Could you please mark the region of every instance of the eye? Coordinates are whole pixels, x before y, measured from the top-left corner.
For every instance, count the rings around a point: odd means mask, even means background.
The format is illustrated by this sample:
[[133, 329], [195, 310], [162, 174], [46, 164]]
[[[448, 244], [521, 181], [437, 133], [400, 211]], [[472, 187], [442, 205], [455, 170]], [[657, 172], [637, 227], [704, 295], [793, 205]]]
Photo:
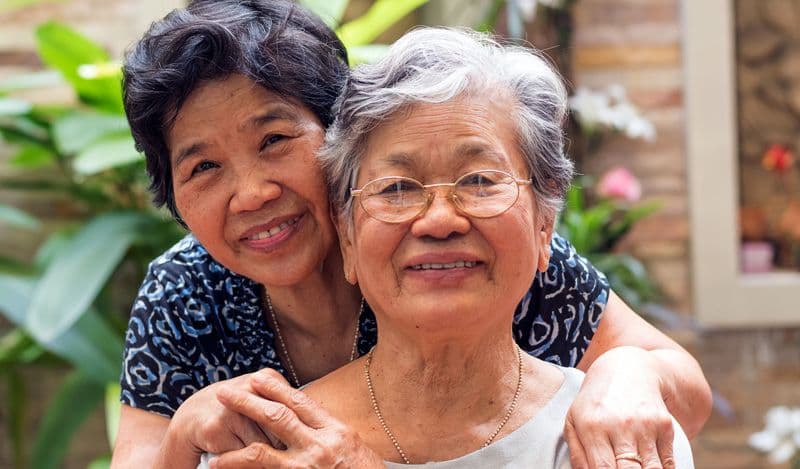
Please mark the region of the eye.
[[391, 179], [387, 180], [374, 182], [369, 191], [372, 195], [378, 195], [388, 197], [411, 193], [420, 189], [419, 185], [413, 181], [404, 179]]
[[287, 136], [280, 134], [269, 134], [264, 137], [261, 143], [259, 149], [260, 152], [265, 150], [268, 147], [288, 138]]
[[459, 186], [483, 186], [492, 185], [498, 183], [494, 180], [499, 178], [491, 173], [482, 172], [480, 173], [475, 173], [469, 174], [459, 181]]
[[207, 160], [199, 163], [192, 168], [191, 177], [196, 175], [215, 168], [220, 166], [216, 163]]

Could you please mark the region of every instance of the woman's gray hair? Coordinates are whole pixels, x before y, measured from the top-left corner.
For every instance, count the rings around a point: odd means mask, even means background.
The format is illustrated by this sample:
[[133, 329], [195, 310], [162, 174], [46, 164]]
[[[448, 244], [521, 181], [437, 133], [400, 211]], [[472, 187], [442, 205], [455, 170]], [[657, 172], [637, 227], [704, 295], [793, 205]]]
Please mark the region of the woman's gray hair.
[[516, 132], [520, 151], [530, 172], [539, 210], [551, 222], [560, 208], [573, 175], [573, 164], [564, 154], [564, 136], [562, 127], [567, 113], [566, 91], [560, 77], [539, 53], [529, 48], [499, 44], [487, 35], [468, 30], [422, 27], [409, 32], [392, 45], [387, 55], [375, 64], [360, 66], [354, 70], [335, 106], [336, 119], [327, 131], [325, 144], [319, 156], [330, 190], [330, 198], [336, 210], [352, 222], [352, 200], [348, 191], [356, 182], [359, 166], [370, 132], [403, 110], [415, 104], [448, 102], [466, 94], [476, 96], [505, 90], [515, 102], [512, 117], [517, 124]]

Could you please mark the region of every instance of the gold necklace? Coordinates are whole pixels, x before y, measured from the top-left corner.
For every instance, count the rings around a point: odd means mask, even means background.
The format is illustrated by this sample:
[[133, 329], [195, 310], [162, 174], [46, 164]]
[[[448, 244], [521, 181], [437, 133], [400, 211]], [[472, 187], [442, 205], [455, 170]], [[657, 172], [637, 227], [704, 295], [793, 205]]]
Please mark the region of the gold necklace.
[[[374, 346], [368, 354], [365, 363], [365, 373], [369, 394], [374, 411], [384, 431], [392, 443], [398, 453], [405, 464], [411, 464], [397, 440], [389, 428], [380, 410], [373, 388], [370, 372], [370, 367], [374, 350]], [[507, 412], [499, 425], [496, 429], [487, 439], [484, 443], [483, 447], [489, 446], [509, 420], [516, 406], [521, 391], [523, 366], [522, 361], [522, 353], [520, 348], [516, 346], [518, 354], [518, 372], [519, 374], [515, 392], [512, 399]]]
[[[286, 360], [286, 366], [292, 379], [294, 386], [300, 388], [300, 382], [296, 373], [290, 356], [283, 337], [281, 333], [280, 327], [269, 295], [265, 287], [264, 292], [264, 299], [274, 325], [276, 335], [283, 354]], [[360, 319], [363, 313], [365, 303], [363, 297], [360, 299], [360, 305], [354, 334], [354, 338], [349, 361], [352, 362], [356, 357], [359, 334]]]

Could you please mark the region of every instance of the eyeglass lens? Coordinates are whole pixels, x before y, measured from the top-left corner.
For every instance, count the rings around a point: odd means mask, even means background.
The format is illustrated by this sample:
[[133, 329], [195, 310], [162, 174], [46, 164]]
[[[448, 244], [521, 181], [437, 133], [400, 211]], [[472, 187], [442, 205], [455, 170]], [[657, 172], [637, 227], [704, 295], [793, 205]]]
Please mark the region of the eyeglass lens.
[[362, 207], [370, 216], [386, 222], [400, 222], [407, 221], [421, 214], [433, 200], [436, 186], [450, 186], [448, 196], [463, 213], [474, 217], [485, 218], [501, 214], [513, 205], [518, 195], [518, 183], [511, 175], [500, 171], [487, 170], [467, 174], [461, 177], [453, 184], [434, 184], [427, 187], [414, 179], [401, 177], [380, 178], [366, 184], [362, 189], [361, 200]]

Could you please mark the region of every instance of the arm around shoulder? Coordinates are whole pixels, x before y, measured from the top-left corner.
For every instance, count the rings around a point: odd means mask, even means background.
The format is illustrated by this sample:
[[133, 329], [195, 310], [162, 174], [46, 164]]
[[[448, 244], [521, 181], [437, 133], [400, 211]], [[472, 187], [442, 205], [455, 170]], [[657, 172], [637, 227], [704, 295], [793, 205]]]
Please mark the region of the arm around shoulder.
[[[648, 351], [659, 382], [662, 396], [670, 412], [677, 420], [690, 438], [694, 437], [702, 428], [710, 414], [712, 402], [710, 387], [697, 361], [684, 349], [674, 341], [640, 317], [612, 291], [598, 328], [578, 367], [589, 374], [591, 368], [600, 357], [613, 349], [628, 346]], [[618, 350], [615, 355], [621, 355]]]

